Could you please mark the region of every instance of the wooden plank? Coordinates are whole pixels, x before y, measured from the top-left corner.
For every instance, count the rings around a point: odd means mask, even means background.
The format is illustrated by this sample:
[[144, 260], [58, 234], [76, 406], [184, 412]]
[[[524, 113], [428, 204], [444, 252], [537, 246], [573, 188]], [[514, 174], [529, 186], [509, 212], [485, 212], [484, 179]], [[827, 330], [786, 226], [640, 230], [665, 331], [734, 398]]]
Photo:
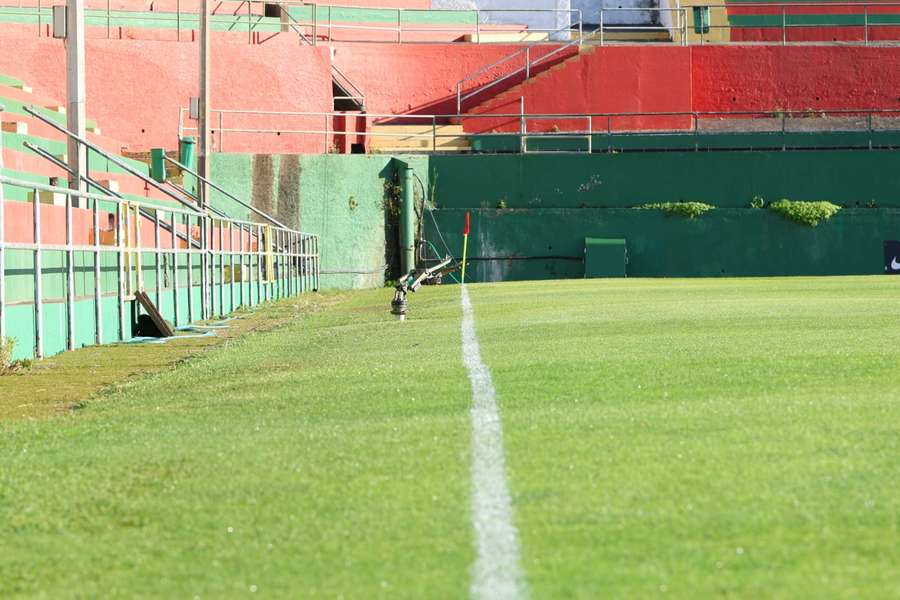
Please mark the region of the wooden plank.
[[134, 295], [146, 312], [162, 335], [162, 337], [170, 337], [174, 336], [174, 332], [169, 325], [163, 318], [155, 305], [143, 289], [139, 289]]

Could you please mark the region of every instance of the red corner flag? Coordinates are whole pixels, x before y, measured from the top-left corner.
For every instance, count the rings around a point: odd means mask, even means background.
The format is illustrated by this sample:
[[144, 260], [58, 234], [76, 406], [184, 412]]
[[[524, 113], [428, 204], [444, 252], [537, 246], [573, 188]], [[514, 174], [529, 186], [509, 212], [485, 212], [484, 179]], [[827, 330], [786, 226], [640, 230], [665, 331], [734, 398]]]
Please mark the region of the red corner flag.
[[463, 234], [465, 235], [469, 235], [470, 231], [470, 213], [467, 211], [465, 215], [465, 222]]

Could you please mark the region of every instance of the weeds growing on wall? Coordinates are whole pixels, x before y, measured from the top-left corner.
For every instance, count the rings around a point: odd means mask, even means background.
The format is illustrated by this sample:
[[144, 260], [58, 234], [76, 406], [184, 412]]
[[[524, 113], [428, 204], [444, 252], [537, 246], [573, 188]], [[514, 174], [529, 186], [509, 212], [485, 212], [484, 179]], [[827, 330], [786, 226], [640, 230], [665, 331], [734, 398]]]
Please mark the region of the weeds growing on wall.
[[638, 206], [637, 209], [646, 210], [661, 210], [670, 215], [675, 215], [687, 217], [692, 219], [698, 217], [707, 212], [714, 209], [712, 205], [700, 202], [667, 202], [665, 203], [651, 203]]
[[774, 211], [798, 223], [812, 227], [817, 226], [820, 221], [825, 221], [841, 210], [841, 207], [832, 203], [825, 201], [795, 201], [784, 199], [770, 203], [769, 208]]

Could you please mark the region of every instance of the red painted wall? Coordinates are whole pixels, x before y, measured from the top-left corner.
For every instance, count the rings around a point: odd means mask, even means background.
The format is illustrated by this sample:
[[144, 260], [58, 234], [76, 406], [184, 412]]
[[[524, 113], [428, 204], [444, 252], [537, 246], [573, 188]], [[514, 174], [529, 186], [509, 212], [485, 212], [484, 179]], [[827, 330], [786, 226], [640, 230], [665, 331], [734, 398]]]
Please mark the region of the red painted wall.
[[[752, 111], [877, 108], [882, 109], [900, 109], [900, 47], [765, 46], [611, 47], [588, 52], [505, 92], [469, 111], [476, 114], [519, 113], [519, 97], [524, 96], [526, 113], [569, 113], [695, 111], [704, 112]], [[613, 130], [691, 127], [690, 118], [661, 117], [616, 117], [610, 122]], [[463, 120], [466, 131], [519, 131], [519, 118]], [[584, 119], [530, 120], [527, 130], [536, 131], [587, 129]], [[608, 124], [605, 119], [595, 118], [592, 124], [593, 131], [604, 131]]]
[[[456, 83], [464, 77], [513, 53], [521, 47], [514, 45], [440, 44], [392, 45], [373, 43], [335, 43], [334, 63], [365, 93], [368, 113], [393, 113], [412, 112], [445, 114], [456, 113]], [[511, 62], [499, 68], [510, 71], [515, 63]], [[555, 45], [541, 48], [545, 52], [550, 51]], [[480, 81], [490, 80], [488, 73]]]
[[817, 46], [784, 47], [780, 46], [691, 47], [692, 65], [693, 104], [696, 111], [770, 110], [775, 108], [801, 110], [808, 109], [900, 108], [900, 48]]
[[[576, 114], [593, 113], [664, 112], [691, 111], [691, 48], [677, 47], [645, 47], [611, 47], [590, 49], [468, 111], [477, 114], [501, 113], [514, 114], [520, 113], [520, 98], [524, 97], [525, 113], [565, 113]], [[687, 127], [690, 118], [669, 116], [649, 117], [623, 117], [611, 119], [593, 118], [592, 130], [604, 131], [609, 127], [616, 130]], [[563, 131], [588, 130], [585, 119], [528, 119], [527, 126], [528, 131], [550, 131], [556, 128]], [[471, 132], [494, 130], [505, 131], [519, 131], [519, 118], [464, 119], [464, 128]]]
[[[105, 40], [91, 39], [86, 46], [88, 116], [98, 121], [103, 132], [127, 143], [132, 150], [159, 147], [175, 148], [177, 144], [178, 108], [188, 106], [189, 98], [198, 94], [198, 45], [187, 43]], [[213, 108], [322, 112], [331, 110], [331, 80], [328, 47], [300, 46], [295, 39], [280, 36], [264, 44], [230, 43], [214, 37], [212, 45], [211, 90]], [[0, 73], [26, 81], [37, 95], [65, 99], [65, 55], [62, 41], [32, 36], [17, 39], [0, 28]], [[296, 151], [321, 152], [321, 142], [310, 137], [297, 143]]]

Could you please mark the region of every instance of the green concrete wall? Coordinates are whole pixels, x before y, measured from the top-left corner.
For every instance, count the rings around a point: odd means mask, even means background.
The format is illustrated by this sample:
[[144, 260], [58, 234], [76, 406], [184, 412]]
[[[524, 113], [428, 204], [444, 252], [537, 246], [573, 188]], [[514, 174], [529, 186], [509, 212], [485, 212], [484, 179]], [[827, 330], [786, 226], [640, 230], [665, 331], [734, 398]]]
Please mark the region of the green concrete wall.
[[[389, 193], [385, 187], [393, 184], [398, 160], [409, 164], [427, 188], [428, 158], [423, 156], [353, 155], [260, 155], [223, 153], [212, 155], [211, 172], [215, 181], [240, 198], [251, 198], [253, 205], [271, 214], [289, 226], [320, 236], [321, 288], [374, 288], [384, 284], [386, 266], [392, 261], [396, 248], [396, 230], [391, 226]], [[218, 193], [211, 201], [234, 218], [248, 219], [251, 212]]]
[[878, 207], [900, 207], [900, 151], [821, 150], [817, 151], [707, 152], [628, 152], [616, 154], [437, 155], [430, 158], [430, 174], [434, 181], [436, 202], [440, 208], [497, 208], [502, 201], [507, 208], [633, 207], [640, 204], [673, 201], [701, 201], [721, 207], [748, 207], [752, 198], [758, 195], [769, 201], [785, 198], [796, 200], [827, 200], [847, 207], [868, 206], [873, 200]]
[[[437, 207], [425, 222], [428, 238], [437, 242], [439, 228], [457, 258], [462, 250], [461, 230], [466, 209], [472, 209], [471, 263], [466, 275], [475, 281], [584, 277], [584, 238], [626, 238], [628, 254], [627, 276], [739, 276], [872, 274], [883, 273], [883, 241], [900, 238], [900, 152], [840, 150], [771, 152], [657, 152], [612, 154], [450, 155], [431, 157], [430, 168]], [[769, 210], [749, 208], [754, 195], [766, 199], [827, 200], [846, 207], [832, 219], [812, 228], [792, 222]], [[631, 208], [648, 202], [702, 201], [718, 207], [694, 220], [661, 212]]]
[[[711, 211], [695, 219], [667, 215], [661, 211], [628, 209], [479, 209], [472, 211], [467, 280], [487, 281], [584, 277], [584, 238], [625, 238], [628, 253], [627, 276], [648, 277], [678, 277], [883, 274], [883, 240], [900, 239], [900, 209], [845, 209], [828, 221], [813, 227], [797, 224], [767, 209], [724, 209]], [[461, 256], [464, 209], [434, 210], [436, 220], [455, 255]], [[426, 220], [428, 235], [435, 236], [431, 222]]]

